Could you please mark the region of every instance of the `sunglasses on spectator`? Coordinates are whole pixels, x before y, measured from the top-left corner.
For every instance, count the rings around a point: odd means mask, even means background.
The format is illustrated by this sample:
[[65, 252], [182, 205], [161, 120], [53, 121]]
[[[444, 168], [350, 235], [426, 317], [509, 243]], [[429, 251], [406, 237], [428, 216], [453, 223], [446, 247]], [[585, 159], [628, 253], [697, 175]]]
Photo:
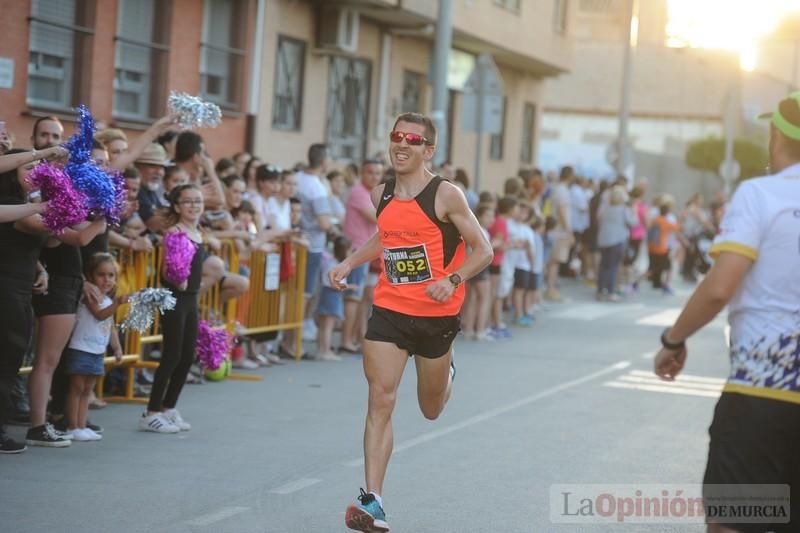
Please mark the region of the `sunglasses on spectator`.
[[408, 133], [396, 130], [393, 130], [390, 134], [390, 138], [391, 142], [396, 143], [400, 143], [404, 138], [408, 144], [412, 146], [430, 145], [431, 144], [428, 139], [421, 135], [413, 133]]

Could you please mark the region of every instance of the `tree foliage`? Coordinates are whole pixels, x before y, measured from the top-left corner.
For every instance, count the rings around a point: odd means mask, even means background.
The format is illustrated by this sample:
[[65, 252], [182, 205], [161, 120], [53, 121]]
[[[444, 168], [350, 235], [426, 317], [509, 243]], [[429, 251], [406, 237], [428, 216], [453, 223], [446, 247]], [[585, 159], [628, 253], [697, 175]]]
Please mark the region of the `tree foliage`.
[[[691, 142], [687, 148], [686, 163], [691, 168], [712, 172], [718, 175], [720, 166], [724, 158], [725, 148], [725, 139], [716, 137], [709, 137]], [[761, 145], [747, 139], [740, 138], [734, 140], [733, 156], [741, 168], [741, 174], [739, 179], [744, 179], [765, 174], [765, 169], [768, 164], [768, 153]]]

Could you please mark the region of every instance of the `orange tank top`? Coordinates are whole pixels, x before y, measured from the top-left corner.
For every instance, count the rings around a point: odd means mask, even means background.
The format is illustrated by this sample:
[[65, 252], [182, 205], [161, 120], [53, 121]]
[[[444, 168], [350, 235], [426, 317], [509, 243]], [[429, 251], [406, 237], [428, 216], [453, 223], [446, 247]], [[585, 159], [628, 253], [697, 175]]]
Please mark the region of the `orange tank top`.
[[465, 297], [465, 287], [462, 283], [447, 302], [439, 303], [428, 296], [424, 290], [429, 284], [447, 277], [461, 266], [465, 258], [465, 244], [455, 224], [442, 222], [435, 214], [435, 202], [436, 192], [443, 178], [435, 175], [427, 185], [414, 199], [406, 200], [397, 199], [394, 194], [396, 179], [387, 180], [377, 210], [378, 231], [383, 249], [383, 269], [374, 293], [374, 305], [407, 315], [437, 317], [458, 315]]

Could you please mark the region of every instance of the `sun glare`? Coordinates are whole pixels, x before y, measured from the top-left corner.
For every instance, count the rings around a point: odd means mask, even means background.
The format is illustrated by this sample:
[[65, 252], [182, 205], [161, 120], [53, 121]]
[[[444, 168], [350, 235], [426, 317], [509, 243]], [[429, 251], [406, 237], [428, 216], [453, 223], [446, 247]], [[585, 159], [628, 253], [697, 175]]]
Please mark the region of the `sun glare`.
[[670, 47], [690, 47], [731, 50], [739, 53], [742, 70], [751, 71], [756, 67], [758, 42], [776, 28], [784, 16], [792, 12], [800, 11], [800, 0], [668, 0], [668, 20], [666, 30], [666, 45]]

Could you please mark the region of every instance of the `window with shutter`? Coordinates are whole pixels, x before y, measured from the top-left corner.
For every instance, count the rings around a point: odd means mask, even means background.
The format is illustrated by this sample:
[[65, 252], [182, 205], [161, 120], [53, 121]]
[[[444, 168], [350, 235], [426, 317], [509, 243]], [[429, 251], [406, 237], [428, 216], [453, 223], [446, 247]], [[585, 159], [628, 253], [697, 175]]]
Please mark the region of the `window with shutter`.
[[113, 112], [117, 118], [146, 121], [162, 112], [164, 104], [165, 80], [159, 74], [163, 71], [169, 49], [166, 45], [166, 34], [171, 6], [170, 1], [140, 0], [119, 0], [116, 45]]
[[30, 106], [58, 109], [69, 109], [87, 97], [83, 90], [89, 71], [84, 67], [93, 35], [93, 13], [94, 0], [32, 0], [31, 7], [27, 97], [27, 101]]
[[278, 39], [273, 100], [273, 113], [272, 122], [273, 128], [278, 129], [297, 131], [301, 129], [304, 75], [305, 47], [305, 42], [281, 35]]
[[204, 0], [204, 21], [200, 70], [201, 76], [201, 93], [204, 98], [217, 104], [226, 109], [239, 110], [241, 106], [245, 58], [244, 44], [246, 23], [246, 0]]

